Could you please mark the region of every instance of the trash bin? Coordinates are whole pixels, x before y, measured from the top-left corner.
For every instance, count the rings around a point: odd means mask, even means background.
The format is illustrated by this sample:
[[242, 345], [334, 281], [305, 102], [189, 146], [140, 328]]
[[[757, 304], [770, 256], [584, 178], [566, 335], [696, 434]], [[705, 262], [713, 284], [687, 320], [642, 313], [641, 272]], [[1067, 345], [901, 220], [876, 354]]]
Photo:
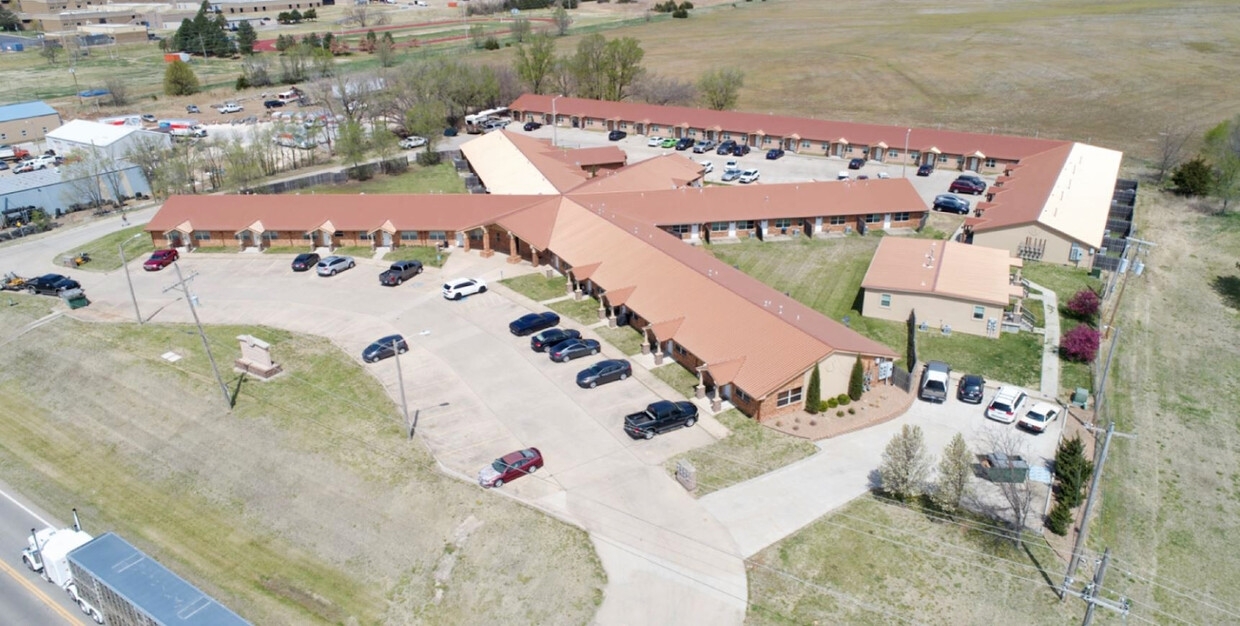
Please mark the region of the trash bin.
[[985, 477], [992, 482], [1001, 483], [1023, 483], [1028, 479], [1029, 467], [1026, 461], [1021, 456], [1010, 456], [998, 452], [985, 455], [982, 462]]
[[1084, 388], [1076, 388], [1072, 396], [1071, 404], [1082, 409], [1087, 409], [1089, 393], [1088, 389]]
[[89, 305], [89, 301], [81, 289], [71, 289], [61, 292], [61, 298], [68, 304], [71, 309], [78, 309]]

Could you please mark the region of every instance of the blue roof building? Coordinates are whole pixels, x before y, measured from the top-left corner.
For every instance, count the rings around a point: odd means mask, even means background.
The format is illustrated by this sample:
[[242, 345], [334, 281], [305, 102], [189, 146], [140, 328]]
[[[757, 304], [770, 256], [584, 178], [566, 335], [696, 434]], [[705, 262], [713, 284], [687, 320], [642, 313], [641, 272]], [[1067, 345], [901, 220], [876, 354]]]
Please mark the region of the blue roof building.
[[40, 100], [20, 103], [0, 105], [0, 144], [9, 144], [42, 140], [48, 132], [62, 125], [60, 114], [52, 107]]
[[109, 532], [72, 551], [68, 558], [78, 593], [103, 614], [106, 624], [132, 624], [146, 626], [249, 626], [249, 623], [115, 534]]

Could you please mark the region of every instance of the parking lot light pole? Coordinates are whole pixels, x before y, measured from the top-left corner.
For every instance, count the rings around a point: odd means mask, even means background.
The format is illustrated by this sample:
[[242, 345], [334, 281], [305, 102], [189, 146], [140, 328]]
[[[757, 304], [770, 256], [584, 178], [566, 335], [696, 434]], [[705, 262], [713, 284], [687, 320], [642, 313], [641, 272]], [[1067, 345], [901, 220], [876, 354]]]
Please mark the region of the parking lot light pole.
[[124, 251], [124, 246], [134, 240], [142, 236], [144, 233], [135, 233], [134, 236], [118, 244], [118, 249], [120, 257], [125, 274], [136, 318], [140, 326], [144, 323], [140, 313], [130, 273]]
[[905, 178], [906, 176], [907, 161], [909, 156], [909, 143], [911, 132], [911, 128], [906, 130], [902, 168], [900, 177]]
[[[402, 339], [394, 339], [392, 342], [393, 357], [396, 362], [396, 366], [398, 378], [398, 383], [404, 419], [404, 423], [410, 424], [409, 414], [407, 406], [406, 396], [403, 381], [403, 374], [400, 361], [399, 343]], [[413, 435], [413, 431], [416, 425], [410, 427], [410, 439]]]
[[556, 110], [556, 101], [564, 95], [560, 94], [552, 98], [551, 106], [552, 110], [552, 133], [553, 131], [552, 146], [554, 147], [558, 145], [557, 140], [558, 132], [557, 134], [558, 124], [558, 120]]

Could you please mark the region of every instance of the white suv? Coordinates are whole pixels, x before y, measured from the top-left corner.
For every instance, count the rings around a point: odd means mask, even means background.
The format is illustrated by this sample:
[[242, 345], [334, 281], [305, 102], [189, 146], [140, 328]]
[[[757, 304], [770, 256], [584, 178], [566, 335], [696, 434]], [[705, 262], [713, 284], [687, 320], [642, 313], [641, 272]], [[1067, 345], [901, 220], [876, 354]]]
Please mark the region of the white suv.
[[758, 169], [749, 169], [742, 172], [739, 178], [739, 182], [743, 184], [747, 184], [755, 182], [759, 179], [760, 175]]
[[452, 300], [458, 300], [466, 296], [476, 294], [485, 293], [487, 289], [486, 283], [480, 279], [462, 278], [457, 278], [449, 281], [443, 285], [442, 295], [445, 299]]
[[1016, 417], [1023, 407], [1027, 399], [1026, 393], [1019, 388], [1005, 385], [1000, 387], [996, 395], [987, 408], [985, 413], [988, 418], [1004, 423], [1009, 424], [1016, 421]]

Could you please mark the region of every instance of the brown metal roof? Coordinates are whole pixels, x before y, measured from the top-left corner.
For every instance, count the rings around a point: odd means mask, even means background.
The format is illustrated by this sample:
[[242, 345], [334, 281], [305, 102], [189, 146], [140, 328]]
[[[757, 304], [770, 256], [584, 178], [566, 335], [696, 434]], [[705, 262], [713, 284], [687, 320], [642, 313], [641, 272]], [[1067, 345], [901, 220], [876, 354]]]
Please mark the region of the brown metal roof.
[[617, 169], [599, 172], [595, 177], [572, 189], [569, 194], [609, 193], [681, 188], [702, 178], [702, 166], [679, 153], [658, 156]]

